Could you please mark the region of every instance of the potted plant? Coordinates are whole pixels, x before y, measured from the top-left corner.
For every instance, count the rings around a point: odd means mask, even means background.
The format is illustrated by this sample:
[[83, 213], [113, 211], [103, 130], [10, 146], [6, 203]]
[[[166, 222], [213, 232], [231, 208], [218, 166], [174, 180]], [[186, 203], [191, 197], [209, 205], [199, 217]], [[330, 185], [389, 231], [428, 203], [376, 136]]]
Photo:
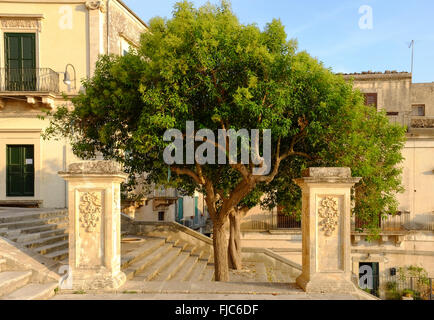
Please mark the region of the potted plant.
[[402, 295], [402, 300], [415, 300], [413, 299], [414, 293], [411, 289], [404, 289]]

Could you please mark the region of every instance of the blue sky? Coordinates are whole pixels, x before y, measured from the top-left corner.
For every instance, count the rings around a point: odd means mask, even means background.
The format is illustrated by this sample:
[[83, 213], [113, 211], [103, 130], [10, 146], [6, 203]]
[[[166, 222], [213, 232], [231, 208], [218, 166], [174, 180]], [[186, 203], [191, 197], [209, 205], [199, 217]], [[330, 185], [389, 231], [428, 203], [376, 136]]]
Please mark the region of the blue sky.
[[[326, 67], [330, 67], [336, 72], [382, 71], [386, 70], [411, 71], [411, 51], [408, 47], [411, 40], [415, 41], [413, 82], [434, 82], [434, 1], [430, 0], [323, 0], [232, 0], [232, 9], [243, 24], [256, 23], [261, 28], [274, 18], [280, 18], [284, 25], [289, 38], [297, 38], [300, 50], [305, 50], [323, 62]], [[152, 17], [157, 16], [170, 18], [175, 0], [124, 0], [124, 2], [146, 22]], [[372, 10], [372, 28], [367, 28], [366, 11], [358, 12], [362, 6], [369, 6]], [[199, 6], [207, 2], [206, 0], [193, 0], [194, 5]], [[359, 21], [361, 17], [363, 22], [361, 30]], [[219, 3], [219, 0], [211, 0], [210, 3]]]

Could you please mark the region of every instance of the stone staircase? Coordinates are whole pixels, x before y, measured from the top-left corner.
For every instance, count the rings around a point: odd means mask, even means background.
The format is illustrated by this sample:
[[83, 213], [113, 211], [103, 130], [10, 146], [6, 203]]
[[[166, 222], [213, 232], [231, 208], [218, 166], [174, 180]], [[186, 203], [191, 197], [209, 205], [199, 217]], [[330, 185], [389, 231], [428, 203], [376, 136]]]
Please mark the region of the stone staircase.
[[65, 260], [68, 256], [68, 210], [36, 210], [24, 209], [16, 210], [10, 210], [10, 214], [0, 216], [0, 235], [40, 254], [55, 261]]
[[175, 281], [179, 282], [188, 281], [205, 281], [209, 282], [213, 280], [214, 272], [213, 257], [211, 251], [200, 248], [179, 239], [175, 239], [170, 237], [143, 237], [144, 241], [135, 246], [131, 244], [123, 245], [136, 248], [127, 251], [122, 257], [121, 267], [127, 276], [127, 280], [144, 281]]
[[[123, 216], [123, 231], [130, 235], [123, 240], [131, 237], [136, 238], [139, 242], [133, 243], [124, 240], [121, 246], [121, 267], [128, 279], [136, 284], [147, 282], [156, 284], [169, 283], [183, 287], [182, 283], [206, 283], [214, 280], [214, 263], [212, 239], [174, 222], [154, 222], [134, 221]], [[243, 270], [230, 270], [229, 281], [235, 283], [286, 283], [295, 282], [295, 278], [301, 273], [301, 267], [267, 249], [243, 248]]]
[[[175, 236], [162, 236], [161, 237], [153, 236], [142, 236], [142, 242], [135, 244], [123, 244], [123, 251], [121, 263], [122, 270], [126, 275], [128, 280], [132, 280], [135, 282], [171, 282], [176, 283], [189, 282], [193, 283], [202, 282], [210, 282], [214, 280], [214, 265], [213, 261], [212, 248], [197, 247], [190, 242], [179, 239]], [[246, 255], [243, 264], [243, 269], [238, 271], [234, 270], [230, 270], [229, 281], [240, 283], [244, 282], [257, 283], [287, 283], [295, 281], [294, 270], [298, 276], [298, 270], [290, 269], [289, 267], [283, 268], [278, 264], [262, 259], [258, 259], [258, 255], [250, 259]]]
[[32, 270], [17, 270], [15, 268], [8, 266], [7, 259], [0, 257], [0, 300], [43, 300], [51, 298], [55, 294], [55, 290], [58, 286], [58, 282], [51, 280], [42, 283], [35, 280], [35, 276]]

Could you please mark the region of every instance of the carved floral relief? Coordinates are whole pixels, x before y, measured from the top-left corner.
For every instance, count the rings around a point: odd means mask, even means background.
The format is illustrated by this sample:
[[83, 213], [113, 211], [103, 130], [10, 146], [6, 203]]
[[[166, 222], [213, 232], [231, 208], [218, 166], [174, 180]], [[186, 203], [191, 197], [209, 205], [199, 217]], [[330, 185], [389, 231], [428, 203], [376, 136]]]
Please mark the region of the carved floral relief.
[[318, 222], [322, 229], [320, 230], [324, 231], [326, 236], [331, 236], [336, 228], [338, 224], [339, 213], [338, 204], [338, 199], [331, 196], [327, 196], [322, 200], [320, 201], [320, 205], [318, 210], [319, 216], [322, 220]]
[[88, 232], [92, 232], [96, 230], [97, 225], [101, 218], [102, 207], [101, 198], [101, 192], [83, 192], [80, 198], [80, 202], [79, 206], [80, 214], [79, 219], [83, 228]]

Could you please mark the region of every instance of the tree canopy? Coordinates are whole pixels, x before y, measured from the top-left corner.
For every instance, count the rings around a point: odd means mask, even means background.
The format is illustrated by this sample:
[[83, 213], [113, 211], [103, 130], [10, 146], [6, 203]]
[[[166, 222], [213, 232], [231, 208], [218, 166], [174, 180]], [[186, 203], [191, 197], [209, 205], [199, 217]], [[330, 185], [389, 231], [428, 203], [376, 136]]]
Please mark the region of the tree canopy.
[[[46, 138], [57, 135], [69, 137], [74, 153], [83, 158], [92, 158], [98, 151], [106, 158], [121, 162], [131, 177], [146, 172], [148, 182], [173, 186], [185, 194], [191, 194], [196, 190], [203, 193], [214, 225], [214, 239], [216, 266], [216, 280], [227, 280], [226, 260], [222, 228], [232, 208], [259, 204], [268, 207], [284, 204], [288, 211], [296, 211], [300, 200], [300, 191], [291, 180], [301, 175], [302, 170], [310, 166], [350, 166], [353, 174], [363, 178], [357, 187], [355, 213], [370, 223], [381, 213], [396, 211], [395, 192], [400, 191], [400, 151], [404, 142], [404, 129], [389, 123], [384, 113], [364, 105], [362, 95], [340, 76], [334, 74], [321, 63], [304, 51], [298, 51], [296, 40], [288, 40], [280, 20], [273, 20], [262, 30], [255, 24], [242, 25], [224, 0], [219, 6], [207, 5], [197, 8], [187, 1], [175, 4], [172, 19], [153, 18], [149, 23], [149, 30], [142, 35], [139, 48], [123, 56], [101, 56], [92, 78], [83, 81], [84, 92], [73, 100], [74, 109], [60, 108], [52, 114], [51, 125], [45, 133]], [[164, 131], [174, 128], [186, 133], [186, 121], [194, 121], [195, 130], [206, 128], [216, 133], [220, 129], [271, 129], [271, 172], [266, 175], [254, 175], [252, 164], [176, 164], [169, 166], [173, 177], [167, 182], [168, 166], [163, 160], [163, 151], [170, 142], [163, 141]], [[195, 141], [196, 147], [204, 141]], [[260, 138], [260, 151], [264, 141]]]

